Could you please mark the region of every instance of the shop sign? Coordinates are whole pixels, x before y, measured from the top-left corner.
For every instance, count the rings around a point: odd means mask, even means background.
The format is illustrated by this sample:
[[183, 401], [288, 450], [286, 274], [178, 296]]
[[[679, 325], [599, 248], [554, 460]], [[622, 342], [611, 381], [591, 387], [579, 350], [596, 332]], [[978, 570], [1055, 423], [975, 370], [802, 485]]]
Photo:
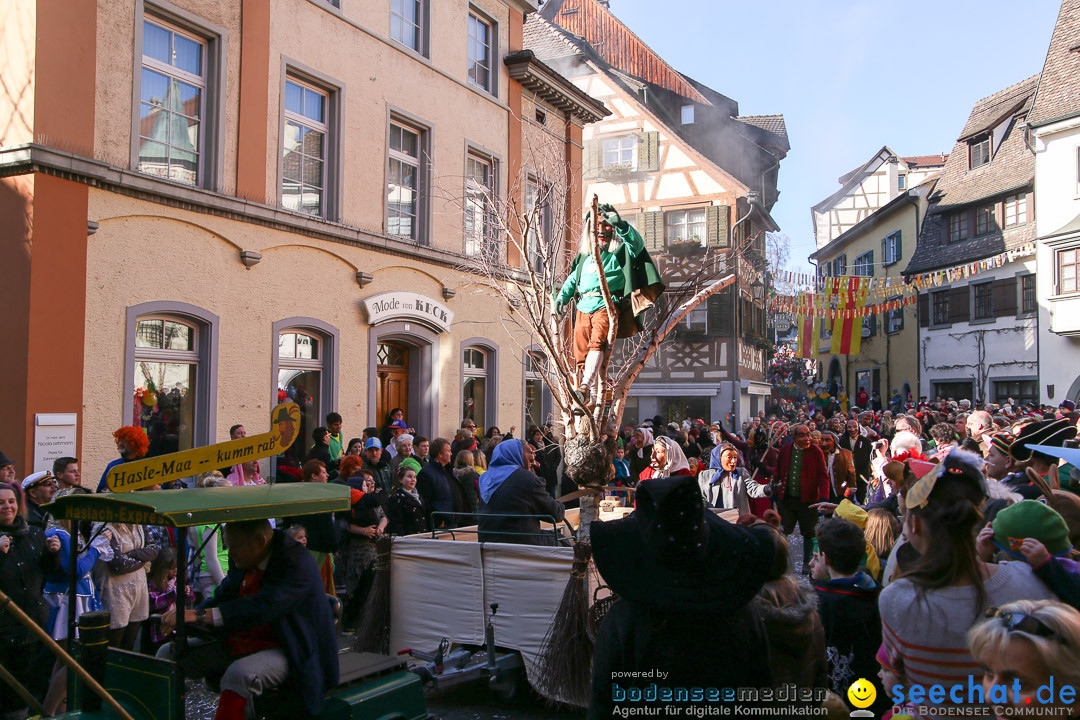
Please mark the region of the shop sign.
[[299, 405], [288, 401], [273, 408], [270, 421], [271, 430], [266, 433], [175, 453], [119, 464], [112, 469], [107, 477], [107, 487], [114, 492], [131, 491], [197, 475], [203, 472], [280, 454], [290, 447], [297, 437], [301, 416]]
[[367, 312], [369, 324], [374, 325], [392, 321], [410, 321], [422, 324], [438, 333], [447, 332], [453, 320], [453, 312], [441, 302], [415, 292], [397, 291], [378, 294], [364, 300], [363, 304]]

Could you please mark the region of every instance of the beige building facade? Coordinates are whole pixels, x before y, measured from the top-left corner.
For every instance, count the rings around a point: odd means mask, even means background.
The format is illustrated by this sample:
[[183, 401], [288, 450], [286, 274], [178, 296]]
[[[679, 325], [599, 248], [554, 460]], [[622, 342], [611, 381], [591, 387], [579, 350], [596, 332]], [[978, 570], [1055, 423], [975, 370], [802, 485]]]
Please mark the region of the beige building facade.
[[[861, 351], [855, 355], [832, 354], [830, 320], [820, 323], [819, 360], [823, 380], [843, 386], [853, 405], [860, 390], [865, 390], [868, 396], [878, 393], [884, 408], [897, 390], [906, 403], [907, 394], [917, 395], [919, 375], [919, 331], [916, 305], [907, 305], [862, 319]], [[871, 277], [883, 282], [889, 277], [894, 283], [901, 275], [912, 255], [921, 220], [925, 215], [928, 194], [932, 191], [933, 179], [903, 192], [809, 256], [822, 277], [855, 276]], [[868, 300], [869, 305], [904, 299], [905, 295], [898, 293], [891, 296], [876, 295]]]
[[[493, 227], [491, 199], [522, 196], [535, 178], [523, 146], [543, 145], [563, 160], [543, 176], [568, 198], [579, 198], [582, 126], [605, 115], [604, 107], [534, 60], [520, 56], [524, 15], [537, 10], [533, 0], [354, 0], [104, 1], [61, 12], [60, 3], [43, 0], [7, 6], [4, 80], [27, 91], [0, 99], [12, 119], [0, 134], [0, 207], [6, 232], [0, 276], [9, 310], [0, 329], [13, 341], [2, 370], [22, 387], [0, 417], [1, 448], [28, 474], [37, 450], [33, 428], [43, 414], [70, 413], [77, 418], [77, 453], [89, 481], [116, 455], [110, 433], [121, 425], [140, 425], [149, 434], [153, 453], [224, 441], [234, 423], [264, 433], [271, 408], [286, 397], [302, 404], [305, 436], [333, 410], [343, 415], [346, 441], [368, 426], [383, 426], [392, 407], [404, 408], [408, 424], [430, 438], [454, 432], [464, 417], [505, 430], [542, 419], [552, 404], [531, 368], [529, 333], [507, 329], [506, 310], [467, 269], [478, 252], [495, 252], [512, 268], [526, 262]], [[580, 216], [579, 199], [566, 216]]]

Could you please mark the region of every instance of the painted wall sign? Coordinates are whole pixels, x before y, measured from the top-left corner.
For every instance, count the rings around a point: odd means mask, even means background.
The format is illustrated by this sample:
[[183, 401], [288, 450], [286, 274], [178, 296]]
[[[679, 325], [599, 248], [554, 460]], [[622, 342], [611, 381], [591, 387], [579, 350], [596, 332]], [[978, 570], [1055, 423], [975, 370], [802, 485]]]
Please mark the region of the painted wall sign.
[[35, 419], [33, 472], [51, 471], [54, 461], [61, 457], [77, 457], [76, 448], [77, 413], [37, 413]]
[[405, 291], [394, 291], [375, 295], [363, 301], [368, 317], [369, 324], [374, 325], [391, 321], [414, 321], [422, 324], [438, 333], [447, 332], [453, 320], [453, 312], [441, 302], [418, 293]]
[[296, 439], [301, 417], [299, 405], [290, 401], [276, 406], [271, 413], [271, 430], [266, 433], [198, 448], [120, 464], [112, 469], [107, 478], [107, 485], [113, 492], [130, 491], [193, 476], [208, 471], [282, 453], [291, 446]]

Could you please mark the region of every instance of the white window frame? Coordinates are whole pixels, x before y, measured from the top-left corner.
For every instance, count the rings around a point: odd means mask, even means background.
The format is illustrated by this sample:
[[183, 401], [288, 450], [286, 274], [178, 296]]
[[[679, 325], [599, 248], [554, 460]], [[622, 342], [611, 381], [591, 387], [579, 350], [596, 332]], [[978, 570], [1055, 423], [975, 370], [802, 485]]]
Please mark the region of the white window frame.
[[902, 259], [897, 247], [897, 241], [902, 239], [902, 234], [899, 229], [887, 235], [885, 239], [885, 256], [883, 259], [884, 265], [891, 265], [897, 263]]
[[[290, 83], [304, 90], [311, 91], [319, 95], [323, 104], [322, 113], [324, 120], [319, 122], [306, 115], [285, 109], [285, 101], [282, 102], [284, 127], [291, 123], [322, 134], [322, 165], [320, 195], [318, 212], [309, 212], [302, 207], [296, 208], [286, 208], [292, 211], [324, 218], [329, 216], [328, 207], [330, 195], [329, 181], [331, 176], [329, 170], [331, 159], [330, 154], [332, 145], [331, 138], [332, 129], [330, 124], [332, 92], [289, 73], [285, 79], [285, 88]], [[285, 149], [284, 145], [285, 129], [283, 128], [281, 155], [282, 166], [280, 186], [280, 203], [284, 206], [286, 180], [284, 175]], [[304, 194], [303, 165], [301, 163], [301, 201]], [[309, 157], [300, 150], [301, 158]]]
[[686, 104], [681, 106], [680, 115], [680, 121], [682, 125], [694, 124], [695, 120], [695, 106], [692, 104]]
[[[969, 161], [969, 170], [973, 170], [986, 165], [990, 163], [993, 153], [993, 142], [990, 132], [977, 141], [972, 140], [968, 143]], [[986, 147], [984, 159], [981, 152], [979, 158], [984, 160], [977, 165], [975, 163], [976, 149], [983, 145], [984, 143]]]
[[873, 250], [861, 254], [855, 258], [853, 265], [853, 275], [863, 277], [872, 277], [874, 274], [874, 266], [872, 260]]
[[[144, 136], [138, 131], [136, 139], [135, 168], [141, 173], [195, 187], [204, 187], [205, 171], [204, 163], [207, 132], [214, 130], [209, 125], [206, 111], [209, 91], [209, 40], [155, 15], [146, 15], [142, 18], [143, 28], [149, 23], [198, 44], [200, 48], [200, 61], [201, 75], [196, 75], [146, 55], [144, 43], [140, 66], [165, 76], [170, 82], [174, 79], [199, 88], [200, 95], [198, 115], [199, 129], [198, 143], [195, 148], [196, 160], [195, 179], [192, 184], [172, 178], [171, 174], [164, 176], [141, 169], [139, 156]], [[140, 69], [138, 84], [138, 95], [135, 113], [137, 129], [141, 124], [142, 90], [142, 73]], [[172, 166], [170, 151], [168, 167]], [[171, 149], [175, 146], [168, 143], [167, 148]], [[145, 139], [154, 142], [150, 137]]]
[[906, 188], [906, 175], [900, 174], [897, 178], [897, 187], [898, 191], [904, 191]]
[[[1003, 227], [1012, 227], [1028, 223], [1027, 210], [1027, 197], [1025, 192], [1008, 196], [1003, 200]], [[1010, 223], [1010, 214], [1013, 220]]]
[[[481, 424], [487, 426], [492, 424], [489, 411], [492, 407], [493, 378], [492, 367], [495, 354], [486, 347], [475, 345], [465, 345], [462, 349], [462, 382], [460, 394], [461, 404], [461, 417], [465, 419], [465, 383], [467, 378], [484, 378], [484, 416], [481, 423], [477, 423], [478, 434], [483, 434], [487, 427], [481, 428]], [[470, 352], [478, 352], [483, 359], [484, 368], [472, 368], [467, 366], [467, 362]]]
[[[387, 220], [386, 228], [388, 236], [425, 245], [426, 237], [426, 227], [423, 221], [424, 207], [423, 197], [426, 183], [426, 168], [425, 153], [426, 129], [413, 124], [396, 116], [392, 116], [389, 121], [387, 149], [388, 157], [386, 187], [387, 196], [386, 215]], [[395, 162], [414, 167], [415, 186], [413, 190], [414, 196], [414, 208], [412, 216], [412, 232], [408, 235], [392, 233], [390, 229], [391, 210], [390, 191], [390, 172]], [[395, 126], [417, 136], [417, 156], [412, 156], [402, 151], [393, 149], [390, 143], [390, 137]]]
[[[187, 319], [166, 313], [154, 313], [138, 316], [135, 321], [135, 332], [133, 346], [133, 362], [127, 369], [133, 388], [139, 387], [135, 380], [135, 374], [141, 362], [154, 363], [164, 363], [190, 366], [194, 382], [190, 399], [193, 404], [192, 411], [193, 420], [197, 423], [200, 419], [200, 403], [205, 401], [206, 393], [201, 386], [205, 381], [205, 373], [200, 372], [201, 349], [200, 326]], [[147, 321], [155, 321], [172, 322], [183, 325], [189, 329], [192, 339], [192, 350], [175, 350], [160, 348], [146, 348], [138, 346], [138, 324]], [[199, 428], [193, 427], [191, 431], [192, 447], [198, 447], [200, 443]], [[168, 388], [158, 387], [157, 393], [165, 392]], [[130, 418], [126, 418], [124, 424], [127, 425]], [[131, 406], [125, 404], [125, 411]]]
[[[634, 135], [624, 135], [600, 139], [601, 147], [601, 168], [623, 167], [635, 169], [638, 163], [638, 138]], [[616, 162], [608, 162], [608, 153], [616, 153]], [[623, 162], [624, 156], [629, 152], [629, 162]], [[609, 144], [613, 146], [609, 150]]]
[[[665, 244], [669, 245], [673, 242], [689, 242], [693, 236], [690, 227], [700, 225], [698, 236], [698, 242], [703, 246], [707, 244], [707, 207], [701, 207], [687, 208], [665, 211], [664, 218], [664, 226]], [[673, 237], [672, 231], [679, 228], [683, 229], [682, 236], [677, 238]], [[691, 221], [690, 214], [701, 212], [701, 219]]]
[[[1061, 295], [1072, 295], [1080, 292], [1080, 247], [1072, 247], [1055, 250], [1054, 263], [1056, 294]], [[1071, 263], [1067, 263], [1075, 268], [1074, 273], [1073, 288], [1066, 290], [1063, 285], [1062, 280], [1062, 264], [1061, 260], [1064, 253], [1075, 253], [1076, 262]]]
[[[474, 8], [470, 8], [467, 24], [466, 80], [472, 85], [492, 94], [496, 94], [496, 77], [498, 69], [494, 59], [497, 55], [497, 39], [498, 25], [490, 18]], [[487, 83], [481, 83], [474, 77], [473, 68], [474, 63], [487, 70]], [[486, 64], [478, 59], [474, 59], [473, 54], [474, 47], [483, 47], [486, 52]], [[486, 34], [486, 42], [480, 38], [475, 36], [473, 31], [476, 26], [484, 27]]]
[[[421, 55], [426, 56], [426, 43], [428, 0], [401, 0], [402, 6], [406, 3], [415, 3], [417, 23], [414, 23], [395, 11], [394, 6], [395, 0], [391, 0], [389, 9], [390, 23], [388, 34], [392, 41]], [[395, 16], [404, 28], [405, 23], [416, 28], [416, 47], [411, 46], [400, 38], [394, 36], [393, 30]]]
[[[498, 165], [494, 157], [470, 150], [466, 155], [463, 226], [464, 252], [465, 256], [474, 256], [496, 252], [494, 208]], [[487, 181], [485, 185], [475, 184], [471, 170], [474, 166], [487, 167]], [[469, 196], [478, 197], [482, 200], [482, 207], [475, 207], [475, 202]], [[469, 218], [472, 217], [473, 233], [469, 232]], [[475, 229], [478, 219], [480, 224], [479, 234]]]
[[539, 249], [542, 241], [547, 248], [548, 262], [554, 264], [555, 259], [553, 255], [555, 245], [553, 237], [552, 209], [549, 199], [553, 189], [552, 184], [543, 181], [535, 175], [529, 174], [526, 179], [525, 206], [526, 213], [533, 215], [526, 240], [527, 263], [534, 273], [542, 274], [544, 261]]
[[679, 323], [679, 329], [687, 333], [704, 334], [708, 334], [708, 309], [705, 302], [690, 311]]

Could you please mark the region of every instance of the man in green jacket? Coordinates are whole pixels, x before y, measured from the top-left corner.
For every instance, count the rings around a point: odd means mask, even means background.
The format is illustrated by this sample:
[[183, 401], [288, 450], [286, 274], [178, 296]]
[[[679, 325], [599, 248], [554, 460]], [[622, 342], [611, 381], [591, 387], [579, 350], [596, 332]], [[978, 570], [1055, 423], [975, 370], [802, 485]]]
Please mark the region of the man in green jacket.
[[[568, 276], [555, 298], [555, 311], [558, 316], [572, 300], [577, 299], [577, 309], [574, 326], [572, 348], [578, 374], [578, 391], [587, 399], [593, 381], [608, 351], [609, 318], [601, 292], [599, 274], [587, 239], [575, 260]], [[647, 286], [660, 288], [649, 299], [653, 299], [664, 289], [645, 249], [641, 235], [623, 219], [611, 204], [602, 204], [597, 208], [602, 217], [600, 228], [601, 258], [608, 287], [614, 301], [618, 303], [623, 296]], [[642, 270], [641, 274], [629, 272], [631, 266]], [[635, 274], [648, 279], [635, 283]]]

